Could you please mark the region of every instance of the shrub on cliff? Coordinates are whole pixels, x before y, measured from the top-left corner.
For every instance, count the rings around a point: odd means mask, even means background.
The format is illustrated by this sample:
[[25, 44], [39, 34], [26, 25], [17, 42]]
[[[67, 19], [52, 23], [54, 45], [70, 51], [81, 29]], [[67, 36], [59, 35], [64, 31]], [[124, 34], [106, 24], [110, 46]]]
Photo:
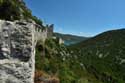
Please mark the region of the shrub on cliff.
[[8, 0], [3, 0], [5, 1], [1, 0], [0, 1], [0, 19], [11, 20], [16, 20], [20, 19], [20, 14], [18, 5], [13, 2], [14, 1]]
[[33, 20], [38, 24], [42, 26], [42, 21], [35, 16], [33, 16], [31, 11], [28, 9], [23, 1], [23, 0], [22, 1], [18, 0], [0, 0], [0, 19], [4, 20], [8, 20], [11, 21], [23, 19], [26, 20], [32, 19]]
[[[45, 42], [45, 43], [43, 46], [42, 42], [38, 42], [36, 49], [36, 59], [35, 57], [36, 61], [35, 65], [36, 67], [36, 71], [43, 71], [47, 73], [48, 75], [57, 76], [58, 79], [59, 77], [60, 83], [75, 83], [77, 82], [77, 78], [78, 78], [72, 70], [69, 65], [72, 65], [70, 61], [69, 59], [68, 61], [68, 57], [65, 61], [63, 60], [65, 56], [66, 57], [65, 53], [63, 56], [62, 52], [66, 51], [66, 47], [62, 45], [61, 46], [58, 42], [58, 40], [54, 39], [47, 39]], [[43, 48], [44, 47], [45, 52], [45, 56], [42, 56], [41, 53], [43, 53], [43, 49], [40, 48]], [[51, 83], [59, 83], [54, 81], [56, 80], [51, 80]]]

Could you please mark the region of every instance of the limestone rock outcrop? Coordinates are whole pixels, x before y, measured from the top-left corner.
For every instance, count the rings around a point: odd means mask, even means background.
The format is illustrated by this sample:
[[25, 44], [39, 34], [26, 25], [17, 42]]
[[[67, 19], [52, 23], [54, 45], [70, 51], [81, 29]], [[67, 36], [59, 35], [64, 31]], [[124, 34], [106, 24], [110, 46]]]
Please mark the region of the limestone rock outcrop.
[[[35, 23], [31, 22], [21, 21], [17, 21], [13, 22], [0, 20], [0, 83], [34, 83], [34, 79], [35, 63], [35, 46], [38, 39], [41, 33], [41, 39], [45, 40], [46, 36], [47, 38], [46, 33], [47, 35], [46, 31], [42, 31], [38, 30], [40, 28], [38, 27], [37, 27]], [[38, 32], [39, 31], [41, 32]]]

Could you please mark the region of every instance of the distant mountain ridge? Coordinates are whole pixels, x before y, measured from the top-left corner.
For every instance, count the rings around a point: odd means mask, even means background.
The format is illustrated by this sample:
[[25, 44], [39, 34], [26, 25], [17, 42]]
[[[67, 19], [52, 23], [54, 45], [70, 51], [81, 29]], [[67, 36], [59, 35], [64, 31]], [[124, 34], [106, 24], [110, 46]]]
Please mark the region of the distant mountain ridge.
[[75, 44], [88, 39], [89, 37], [78, 36], [69, 34], [56, 33], [55, 31], [54, 36], [55, 36], [63, 39], [65, 44], [68, 45]]
[[94, 37], [87, 40], [74, 45], [70, 46], [70, 50], [71, 48], [76, 56], [77, 54], [79, 58], [78, 60], [83, 63], [87, 70], [92, 74], [99, 80], [105, 83], [125, 83], [125, 41], [125, 29], [119, 29], [117, 30], [111, 30], [100, 34]]

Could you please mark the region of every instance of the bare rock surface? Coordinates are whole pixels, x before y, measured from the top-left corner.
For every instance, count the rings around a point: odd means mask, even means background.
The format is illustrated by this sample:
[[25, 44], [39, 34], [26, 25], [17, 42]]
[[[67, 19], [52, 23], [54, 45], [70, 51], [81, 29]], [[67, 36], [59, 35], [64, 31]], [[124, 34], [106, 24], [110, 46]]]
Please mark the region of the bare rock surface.
[[[0, 83], [34, 83], [34, 77], [35, 63], [35, 47], [37, 40], [41, 38], [41, 39], [45, 40], [47, 36], [46, 37], [47, 32], [45, 31], [37, 30], [40, 28], [38, 27], [37, 27], [35, 23], [32, 22], [18, 21], [13, 22], [0, 20]], [[41, 32], [38, 32], [39, 31]]]

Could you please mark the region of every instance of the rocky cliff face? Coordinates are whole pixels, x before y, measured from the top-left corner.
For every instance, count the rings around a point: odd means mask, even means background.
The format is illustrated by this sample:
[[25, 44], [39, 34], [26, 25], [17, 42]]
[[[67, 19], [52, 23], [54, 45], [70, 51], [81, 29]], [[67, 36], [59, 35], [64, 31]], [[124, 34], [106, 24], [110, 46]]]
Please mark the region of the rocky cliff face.
[[[19, 21], [12, 22], [0, 20], [0, 83], [34, 83], [34, 79], [35, 61], [35, 45], [39, 37], [39, 36], [36, 35], [44, 35], [41, 39], [45, 40], [46, 36], [47, 33], [43, 31], [38, 30], [36, 24], [31, 22]], [[39, 31], [41, 32], [38, 32]]]

